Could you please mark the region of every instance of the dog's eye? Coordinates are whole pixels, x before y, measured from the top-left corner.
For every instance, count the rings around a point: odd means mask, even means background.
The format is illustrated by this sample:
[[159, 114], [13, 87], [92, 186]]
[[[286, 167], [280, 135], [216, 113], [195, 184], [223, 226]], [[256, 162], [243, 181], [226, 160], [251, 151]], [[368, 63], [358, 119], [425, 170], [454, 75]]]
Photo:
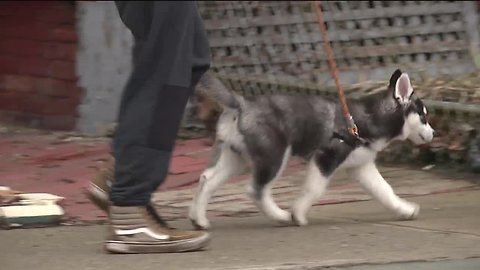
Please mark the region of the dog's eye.
[[424, 105], [423, 110], [424, 115], [428, 115], [426, 114], [428, 113], [426, 108]]
[[420, 114], [420, 119], [423, 124], [426, 124], [427, 123], [427, 119], [425, 114], [421, 115]]

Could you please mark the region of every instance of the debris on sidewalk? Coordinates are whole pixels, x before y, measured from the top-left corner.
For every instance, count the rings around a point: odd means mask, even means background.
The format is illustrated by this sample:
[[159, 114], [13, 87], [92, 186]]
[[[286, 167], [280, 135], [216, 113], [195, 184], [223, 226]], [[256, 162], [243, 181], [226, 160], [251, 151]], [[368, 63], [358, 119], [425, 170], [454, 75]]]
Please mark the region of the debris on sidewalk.
[[430, 165], [425, 166], [421, 169], [424, 170], [430, 170], [434, 168], [436, 166], [434, 164], [430, 164]]
[[21, 193], [19, 191], [11, 190], [10, 188], [4, 187], [0, 187], [0, 206], [5, 206], [10, 205], [19, 201], [21, 197], [17, 196]]
[[46, 225], [59, 223], [65, 213], [62, 207], [57, 204], [65, 198], [47, 193], [24, 193], [12, 190], [7, 187], [0, 187], [0, 225], [7, 228], [20, 227], [26, 225]]

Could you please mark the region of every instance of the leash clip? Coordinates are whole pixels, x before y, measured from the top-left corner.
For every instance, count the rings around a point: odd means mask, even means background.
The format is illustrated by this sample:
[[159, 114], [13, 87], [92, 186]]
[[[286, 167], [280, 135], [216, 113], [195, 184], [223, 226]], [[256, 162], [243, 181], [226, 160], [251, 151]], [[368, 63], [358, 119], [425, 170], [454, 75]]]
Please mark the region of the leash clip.
[[358, 128], [355, 123], [352, 116], [350, 114], [347, 118], [346, 116], [347, 122], [347, 131], [348, 129], [350, 135], [352, 135], [351, 137], [349, 136], [346, 137], [336, 132], [334, 132], [333, 137], [339, 139], [345, 143], [353, 147], [356, 146], [361, 145], [368, 146], [369, 142], [366, 140], [360, 137], [358, 132]]
[[347, 119], [347, 127], [350, 133], [356, 137], [359, 137], [358, 128], [355, 123], [352, 116], [350, 114]]

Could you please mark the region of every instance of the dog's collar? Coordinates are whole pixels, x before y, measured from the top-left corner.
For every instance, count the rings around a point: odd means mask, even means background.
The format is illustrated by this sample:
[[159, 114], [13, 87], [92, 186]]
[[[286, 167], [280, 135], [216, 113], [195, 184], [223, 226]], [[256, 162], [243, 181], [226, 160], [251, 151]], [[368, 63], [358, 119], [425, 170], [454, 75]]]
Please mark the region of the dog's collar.
[[356, 147], [363, 146], [368, 147], [370, 144], [371, 143], [364, 139], [359, 136], [354, 136], [349, 133], [347, 134], [349, 135], [345, 136], [337, 132], [333, 132], [332, 140], [333, 139], [337, 139], [344, 143], [345, 143], [350, 146], [355, 148]]

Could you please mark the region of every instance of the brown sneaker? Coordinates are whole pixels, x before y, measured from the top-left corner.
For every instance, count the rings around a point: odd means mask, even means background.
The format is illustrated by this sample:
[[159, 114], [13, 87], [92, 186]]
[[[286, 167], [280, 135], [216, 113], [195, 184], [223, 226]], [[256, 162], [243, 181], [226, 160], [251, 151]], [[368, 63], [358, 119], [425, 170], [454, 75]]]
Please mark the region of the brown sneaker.
[[90, 182], [87, 188], [86, 194], [91, 201], [98, 207], [107, 213], [110, 205], [109, 194], [111, 186], [114, 180], [114, 163], [112, 159], [107, 165], [105, 169], [101, 170], [97, 177]]
[[188, 231], [173, 229], [168, 227], [164, 224], [159, 223], [157, 217], [147, 207], [127, 206], [129, 207], [110, 206], [109, 217], [110, 215], [110, 234], [105, 243], [105, 248], [108, 252], [115, 253], [159, 253], [182, 252], [193, 251], [203, 249], [210, 241], [210, 237], [208, 233], [196, 231]]

